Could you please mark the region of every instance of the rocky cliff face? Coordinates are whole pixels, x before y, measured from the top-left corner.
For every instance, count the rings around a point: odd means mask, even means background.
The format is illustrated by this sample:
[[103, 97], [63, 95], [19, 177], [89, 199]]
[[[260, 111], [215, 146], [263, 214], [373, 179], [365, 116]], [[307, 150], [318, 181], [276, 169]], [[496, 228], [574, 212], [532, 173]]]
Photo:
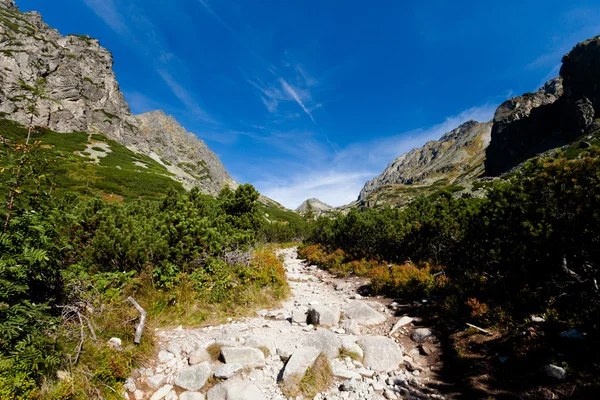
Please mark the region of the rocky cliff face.
[[[112, 68], [113, 62], [111, 53], [100, 45], [96, 39], [73, 35], [63, 36], [43, 22], [40, 14], [35, 12], [20, 13], [13, 0], [0, 0], [0, 117], [17, 121], [25, 125], [46, 126], [55, 131], [65, 133], [79, 131], [102, 133], [138, 153], [149, 155], [164, 165], [188, 188], [197, 186], [207, 193], [215, 194], [226, 184], [236, 186], [216, 155], [200, 140], [186, 131], [172, 118], [161, 112], [154, 112], [134, 117], [121, 92]], [[30, 113], [31, 105], [35, 105], [36, 114]]]
[[[48, 127], [59, 132], [87, 131], [101, 132], [122, 143], [135, 142], [135, 121], [120, 91], [112, 69], [113, 62], [112, 55], [94, 39], [73, 35], [63, 36], [43, 22], [40, 14], [35, 12], [21, 13], [15, 8], [13, 1], [4, 1], [0, 6], [0, 114], [28, 126], [32, 116], [28, 109], [31, 100], [36, 104], [37, 115], [33, 117], [33, 124]], [[34, 88], [46, 93], [37, 97]]]
[[204, 142], [185, 130], [173, 117], [165, 115], [163, 111], [155, 111], [135, 116], [140, 134], [143, 138], [143, 142], [151, 149], [148, 153], [144, 148], [137, 150], [148, 155], [164, 165], [170, 172], [175, 174], [184, 185], [188, 187], [198, 186], [208, 193], [216, 194], [225, 185], [234, 186], [236, 185], [217, 156], [208, 148]]
[[468, 121], [452, 131], [447, 133], [439, 140], [426, 143], [422, 148], [414, 149], [396, 159], [376, 178], [366, 183], [359, 196], [359, 201], [370, 203], [379, 192], [385, 192], [385, 197], [395, 198], [394, 191], [399, 198], [403, 192], [417, 192], [416, 188], [454, 184], [481, 174], [485, 151], [490, 141], [491, 123], [479, 123], [475, 121]]
[[495, 113], [490, 145], [487, 150], [485, 166], [485, 174], [491, 176], [500, 175], [528, 159], [547, 150], [567, 144], [591, 129], [600, 109], [600, 35], [579, 44], [563, 58], [563, 63], [559, 77], [550, 81], [536, 92], [522, 95], [504, 102]]
[[332, 207], [316, 198], [311, 198], [304, 201], [296, 210], [297, 212], [302, 213], [306, 213], [311, 208], [317, 214], [327, 211], [332, 209]]

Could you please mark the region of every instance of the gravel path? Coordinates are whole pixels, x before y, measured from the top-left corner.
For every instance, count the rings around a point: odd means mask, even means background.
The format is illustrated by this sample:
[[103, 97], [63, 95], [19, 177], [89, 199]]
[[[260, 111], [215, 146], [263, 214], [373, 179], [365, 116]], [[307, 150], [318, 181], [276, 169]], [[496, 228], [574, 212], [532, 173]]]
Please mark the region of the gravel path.
[[[286, 399], [280, 388], [281, 383], [299, 379], [320, 353], [327, 355], [335, 377], [335, 384], [326, 392], [318, 394], [314, 399], [365, 399], [444, 398], [426, 387], [436, 378], [429, 368], [429, 357], [437, 352], [435, 338], [428, 328], [413, 328], [419, 320], [396, 313], [402, 306], [389, 300], [366, 298], [356, 292], [367, 282], [357, 278], [337, 279], [297, 258], [296, 248], [278, 251], [283, 257], [292, 295], [279, 309], [258, 311], [256, 317], [239, 319], [223, 325], [200, 328], [162, 330], [157, 332], [159, 352], [152, 367], [136, 370], [126, 384], [125, 398], [132, 400], [195, 400], [207, 398], [211, 400], [247, 400]], [[221, 347], [220, 360], [213, 360], [207, 351]], [[339, 357], [340, 349], [344, 354], [352, 356]]]

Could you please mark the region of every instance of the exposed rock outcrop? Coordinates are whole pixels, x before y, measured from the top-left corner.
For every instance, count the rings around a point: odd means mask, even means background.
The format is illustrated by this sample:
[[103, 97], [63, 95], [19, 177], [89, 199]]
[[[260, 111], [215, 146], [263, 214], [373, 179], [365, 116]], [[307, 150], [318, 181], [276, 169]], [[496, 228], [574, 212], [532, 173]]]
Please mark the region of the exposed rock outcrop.
[[496, 176], [506, 172], [520, 163], [544, 151], [570, 143], [589, 129], [600, 110], [600, 78], [598, 72], [600, 68], [600, 36], [578, 43], [571, 52], [564, 56], [560, 76], [550, 81], [535, 93], [528, 93], [506, 101], [497, 109], [494, 119], [491, 143], [486, 152], [485, 175]]
[[411, 150], [396, 159], [376, 178], [366, 183], [359, 196], [359, 201], [368, 201], [371, 195], [388, 185], [400, 185], [429, 186], [443, 180], [444, 184], [450, 184], [459, 179], [471, 178], [483, 172], [482, 165], [485, 154], [484, 151], [490, 142], [491, 122], [481, 123], [474, 121], [468, 121], [444, 135], [439, 140], [426, 143], [423, 147]]
[[188, 188], [198, 186], [205, 192], [215, 194], [224, 186], [229, 184], [233, 189], [237, 185], [232, 179], [217, 156], [208, 147], [205, 143], [193, 134], [188, 132], [172, 117], [167, 115], [162, 111], [155, 111], [135, 116], [139, 130], [139, 135], [143, 137], [138, 143], [145, 143], [140, 149], [134, 144], [130, 145], [137, 151], [148, 155], [164, 165], [172, 173]]
[[[100, 45], [98, 40], [85, 36], [71, 35], [63, 36], [43, 22], [40, 14], [36, 12], [20, 13], [13, 0], [0, 0], [0, 117], [17, 121], [25, 125], [45, 126], [62, 133], [81, 131], [101, 133], [136, 152], [150, 156], [165, 166], [186, 188], [199, 187], [204, 193], [215, 194], [226, 185], [233, 188], [237, 186], [218, 158], [203, 141], [187, 131], [174, 119], [159, 111], [133, 116], [121, 92], [112, 68], [113, 60], [111, 53]], [[37, 115], [32, 115], [29, 109], [31, 105], [35, 105]]]

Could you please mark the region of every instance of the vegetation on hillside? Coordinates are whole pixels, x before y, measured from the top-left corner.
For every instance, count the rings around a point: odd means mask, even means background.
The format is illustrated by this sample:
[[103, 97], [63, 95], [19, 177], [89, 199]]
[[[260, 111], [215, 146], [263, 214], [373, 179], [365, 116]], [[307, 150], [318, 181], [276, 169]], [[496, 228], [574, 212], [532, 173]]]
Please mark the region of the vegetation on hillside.
[[[593, 360], [599, 338], [600, 292], [598, 288], [600, 253], [600, 151], [594, 147], [582, 152], [578, 157], [569, 159], [558, 153], [551, 157], [530, 160], [521, 170], [508, 178], [490, 183], [486, 199], [456, 198], [446, 191], [418, 199], [404, 209], [352, 210], [345, 216], [319, 218], [301, 254], [311, 261], [341, 274], [352, 273], [370, 276], [374, 292], [416, 299], [426, 296], [437, 298], [438, 310], [444, 319], [475, 323], [494, 327], [514, 338], [523, 337], [521, 332], [530, 332], [531, 316], [536, 315], [546, 319], [545, 328], [556, 337], [559, 332], [574, 329], [588, 334], [580, 345], [595, 350], [583, 357], [573, 356], [580, 353], [573, 351], [566, 355], [553, 351], [546, 351], [543, 362], [552, 360], [582, 364], [581, 368], [596, 371]], [[531, 356], [536, 347], [554, 342], [539, 337], [527, 345]]]
[[[258, 202], [259, 193], [250, 185], [242, 185], [235, 191], [224, 189], [216, 199], [196, 191], [185, 192], [162, 171], [160, 165], [134, 154], [101, 136], [82, 133], [60, 134], [43, 129], [33, 130], [30, 144], [25, 144], [27, 129], [5, 121], [1, 125], [0, 187], [5, 196], [0, 205], [0, 399], [120, 398], [120, 386], [132, 369], [154, 351], [152, 333], [154, 327], [183, 324], [192, 325], [218, 321], [227, 316], [241, 315], [255, 308], [272, 305], [286, 296], [288, 290], [282, 264], [264, 244], [265, 239], [287, 241], [297, 232], [284, 228], [292, 224], [268, 223]], [[148, 321], [141, 345], [133, 343], [137, 311], [123, 302], [129, 295], [134, 298], [148, 311]], [[112, 151], [96, 165], [77, 154], [85, 149], [89, 141], [107, 143]], [[112, 336], [122, 339], [122, 351], [111, 350], [106, 343]], [[120, 202], [106, 202], [108, 194], [120, 196]], [[139, 168], [133, 161], [143, 162], [149, 168]]]

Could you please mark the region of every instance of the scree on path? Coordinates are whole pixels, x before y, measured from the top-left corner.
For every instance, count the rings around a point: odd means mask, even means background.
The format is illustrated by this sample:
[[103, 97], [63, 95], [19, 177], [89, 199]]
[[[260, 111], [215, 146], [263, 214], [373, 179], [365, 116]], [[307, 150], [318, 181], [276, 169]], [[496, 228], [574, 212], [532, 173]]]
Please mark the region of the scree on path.
[[297, 258], [296, 248], [277, 251], [282, 256], [293, 295], [278, 309], [258, 311], [256, 317], [239, 319], [223, 325], [198, 328], [180, 328], [156, 331], [159, 353], [149, 367], [136, 370], [126, 382], [124, 397], [133, 400], [200, 400], [246, 400], [286, 399], [280, 385], [289, 384], [303, 376], [321, 353], [327, 356], [334, 376], [334, 382], [328, 390], [317, 395], [314, 399], [444, 399], [434, 388], [437, 376], [433, 371], [439, 363], [438, 345], [432, 330], [419, 326], [419, 319], [402, 313], [403, 305], [388, 299], [363, 297], [358, 292], [368, 282], [358, 278], [338, 279]]

